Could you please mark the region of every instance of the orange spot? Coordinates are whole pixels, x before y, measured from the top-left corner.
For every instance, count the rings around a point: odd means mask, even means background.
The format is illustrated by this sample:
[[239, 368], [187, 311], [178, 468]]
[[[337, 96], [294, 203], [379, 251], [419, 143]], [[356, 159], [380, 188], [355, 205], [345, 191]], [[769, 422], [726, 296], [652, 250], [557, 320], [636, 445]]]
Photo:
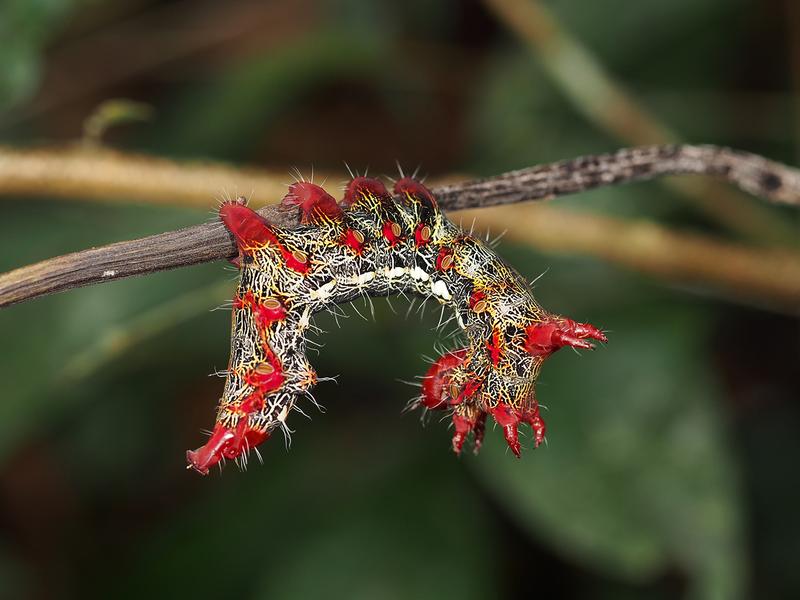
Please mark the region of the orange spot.
[[477, 312], [482, 312], [475, 308], [483, 301], [485, 305], [486, 293], [483, 291], [475, 288], [470, 296], [469, 303], [470, 308]]
[[432, 234], [432, 230], [428, 225], [420, 223], [417, 226], [414, 233], [415, 242], [418, 247], [425, 245], [429, 242]]
[[279, 359], [266, 347], [269, 353], [267, 357], [267, 362], [259, 365], [244, 376], [245, 383], [257, 389], [260, 394], [265, 395], [278, 389], [283, 385], [285, 379]]
[[442, 397], [447, 385], [447, 380], [449, 379], [450, 371], [462, 363], [466, 355], [466, 349], [461, 349], [448, 353], [439, 358], [429, 369], [423, 379], [422, 384], [422, 402], [427, 408], [434, 409], [442, 409], [446, 407], [448, 403]]
[[274, 373], [275, 369], [271, 364], [267, 363], [261, 363], [256, 367], [255, 372], [260, 375], [269, 375]]
[[454, 257], [454, 252], [452, 248], [446, 246], [441, 248], [437, 257], [436, 262], [436, 269], [440, 271], [444, 271], [448, 270], [453, 267]]
[[234, 308], [239, 309], [245, 307], [249, 307], [259, 328], [263, 329], [267, 329], [271, 323], [284, 319], [286, 315], [286, 310], [280, 300], [274, 297], [269, 297], [260, 301], [256, 299], [252, 291], [248, 291], [244, 297], [235, 296], [234, 301]]
[[363, 233], [357, 230], [348, 229], [345, 232], [341, 241], [345, 245], [352, 249], [358, 256], [363, 252], [365, 239]]
[[281, 246], [281, 252], [287, 267], [295, 271], [304, 275], [307, 274], [310, 269], [307, 260], [307, 256], [302, 251], [296, 250], [292, 252]]
[[389, 243], [393, 247], [402, 240], [401, 236], [402, 230], [399, 224], [391, 221], [385, 221], [382, 227], [382, 232], [384, 237]]

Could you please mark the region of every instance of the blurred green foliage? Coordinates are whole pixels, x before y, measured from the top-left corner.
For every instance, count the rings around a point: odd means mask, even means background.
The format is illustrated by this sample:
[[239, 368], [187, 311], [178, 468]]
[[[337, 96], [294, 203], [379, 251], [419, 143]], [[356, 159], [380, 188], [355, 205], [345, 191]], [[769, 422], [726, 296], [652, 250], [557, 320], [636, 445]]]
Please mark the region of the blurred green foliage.
[[4, 0], [0, 5], [0, 37], [3, 47], [0, 53], [0, 112], [17, 106], [32, 95], [40, 78], [41, 59], [47, 42], [57, 30], [63, 19], [78, 2], [70, 0]]
[[[796, 383], [784, 375], [797, 365], [796, 322], [661, 285], [587, 259], [547, 256], [505, 243], [499, 250], [529, 279], [542, 273], [536, 292], [546, 307], [611, 329], [609, 346], [579, 357], [565, 350], [547, 363], [538, 389], [549, 427], [549, 444], [516, 462], [492, 430], [481, 456], [451, 457], [446, 426], [434, 419], [421, 429], [416, 415], [398, 415], [413, 391], [394, 378], [411, 380], [426, 368], [419, 355], [430, 354], [437, 314], [403, 319], [407, 304], [393, 300], [400, 318], [379, 300], [375, 322], [363, 322], [352, 309], [340, 330], [330, 316], [321, 316], [325, 347], [312, 361], [321, 375], [340, 374], [337, 385], [321, 384], [315, 395], [329, 411], [308, 422], [295, 414], [292, 452], [276, 437], [262, 448], [265, 464], [200, 480], [183, 471], [183, 451], [200, 443], [199, 429], [210, 426], [222, 381], [205, 375], [227, 363], [228, 312], [212, 311], [233, 293], [235, 272], [207, 265], [73, 291], [0, 311], [2, 399], [0, 406], [0, 596], [331, 598], [481, 598], [547, 594], [589, 598], [790, 596], [800, 591], [800, 581], [789, 557], [800, 553], [795, 462], [799, 455]], [[31, 118], [18, 116], [48, 91], [39, 66], [58, 59], [60, 50], [127, 23], [139, 48], [149, 44], [148, 14], [165, 15], [164, 28], [190, 27], [212, 5], [141, 1], [111, 7], [111, 3], [7, 2], [0, 6], [0, 107], [16, 140], [79, 138], [82, 119], [107, 97], [131, 97], [155, 107], [153, 121], [110, 130], [108, 143], [155, 154], [336, 170], [345, 159], [357, 168], [391, 173], [395, 159], [430, 172], [493, 173], [620, 145], [574, 112], [524, 47], [475, 3], [321, 1], [294, 16], [298, 32], [257, 30], [241, 43], [249, 52], [215, 48], [90, 91], [85, 97]], [[562, 23], [641, 98], [690, 140], [731, 143], [790, 160], [794, 141], [788, 131], [744, 123], [755, 105], [779, 110], [768, 122], [788, 122], [794, 97], [786, 89], [782, 44], [751, 49], [783, 20], [754, 1], [550, 1]], [[0, 270], [88, 247], [213, 219], [205, 210], [6, 198], [0, 229]], [[657, 184], [604, 190], [560, 201], [570, 208], [648, 217], [683, 226], [712, 228]], [[229, 12], [251, 10], [254, 4], [230, 2]], [[209, 190], [209, 211], [223, 190]], [[279, 41], [260, 49], [268, 32]]]

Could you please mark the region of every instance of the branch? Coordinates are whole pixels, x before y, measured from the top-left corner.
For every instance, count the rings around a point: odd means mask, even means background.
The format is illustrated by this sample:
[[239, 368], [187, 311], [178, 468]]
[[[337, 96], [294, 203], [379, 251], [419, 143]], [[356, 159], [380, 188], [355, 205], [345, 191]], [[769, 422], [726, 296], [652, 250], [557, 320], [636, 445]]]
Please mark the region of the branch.
[[[600, 60], [576, 37], [567, 30], [545, 3], [538, 0], [483, 0], [485, 4], [505, 26], [529, 46], [552, 82], [580, 114], [597, 126], [627, 145], [681, 144], [680, 136], [637, 100]], [[745, 197], [707, 182], [692, 182], [680, 181], [670, 186], [680, 193], [678, 197], [689, 203], [696, 209], [733, 232], [757, 242], [764, 239], [779, 242], [795, 239], [797, 234], [774, 215]]]
[[[607, 185], [646, 180], [665, 175], [696, 174], [718, 177], [773, 203], [800, 205], [800, 171], [756, 155], [714, 146], [667, 145], [624, 149], [615, 153], [583, 157], [521, 170], [493, 177], [433, 188], [442, 208], [449, 211], [553, 198]], [[88, 152], [79, 150], [18, 152], [0, 149], [0, 193], [72, 196], [79, 193], [93, 197], [121, 196], [130, 198], [191, 201], [201, 192], [228, 188], [269, 190], [274, 199], [284, 192], [274, 192], [275, 178], [262, 173], [209, 165], [180, 166], [163, 160], [127, 156], [111, 152]], [[233, 257], [237, 248], [221, 223], [215, 222], [61, 256], [0, 275], [0, 308], [50, 293], [109, 280]], [[269, 205], [258, 212], [279, 226], [290, 227], [297, 224], [297, 212]]]

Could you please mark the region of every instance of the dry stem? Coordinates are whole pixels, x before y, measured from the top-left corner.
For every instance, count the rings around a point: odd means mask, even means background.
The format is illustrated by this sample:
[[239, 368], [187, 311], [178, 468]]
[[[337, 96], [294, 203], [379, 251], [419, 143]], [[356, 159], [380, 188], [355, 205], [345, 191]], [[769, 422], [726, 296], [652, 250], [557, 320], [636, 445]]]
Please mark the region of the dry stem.
[[[520, 170], [493, 177], [434, 188], [443, 210], [456, 210], [553, 198], [602, 186], [645, 180], [672, 174], [698, 174], [718, 177], [771, 202], [800, 205], [800, 171], [755, 155], [713, 146], [668, 145], [624, 149], [615, 153], [584, 157]], [[285, 190], [274, 175], [213, 165], [179, 165], [163, 160], [123, 155], [110, 151], [61, 150], [17, 151], [0, 148], [0, 193], [33, 194], [103, 198], [110, 196], [177, 202], [196, 202], [199, 196], [207, 203], [209, 194], [224, 189], [256, 190], [277, 199]], [[46, 294], [124, 277], [233, 257], [237, 253], [233, 241], [220, 223], [210, 223], [57, 257], [0, 275], [0, 308]], [[298, 224], [296, 212], [269, 205], [258, 212], [277, 225], [288, 227]], [[784, 285], [785, 290], [778, 294], [783, 302], [792, 297], [792, 285]], [[572, 237], [565, 226], [563, 235]]]
[[[661, 121], [635, 98], [598, 59], [595, 55], [565, 28], [546, 4], [538, 0], [483, 0], [504, 25], [529, 46], [550, 78], [576, 110], [597, 126], [628, 145], [673, 144], [681, 142], [680, 136]], [[766, 239], [780, 241], [791, 239], [796, 233], [770, 213], [745, 197], [707, 181], [677, 181], [671, 185], [682, 197], [707, 216], [732, 231], [756, 241]]]

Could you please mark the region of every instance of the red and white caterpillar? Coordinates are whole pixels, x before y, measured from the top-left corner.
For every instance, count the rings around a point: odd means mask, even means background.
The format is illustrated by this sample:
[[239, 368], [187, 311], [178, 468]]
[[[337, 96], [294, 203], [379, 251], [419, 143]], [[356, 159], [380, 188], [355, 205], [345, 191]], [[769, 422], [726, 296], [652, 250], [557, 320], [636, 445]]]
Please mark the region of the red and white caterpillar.
[[533, 389], [542, 363], [550, 354], [564, 346], [592, 349], [589, 338], [605, 342], [607, 337], [596, 327], [551, 314], [538, 305], [527, 282], [484, 243], [462, 231], [444, 216], [430, 191], [419, 182], [405, 176], [394, 185], [395, 200], [380, 181], [359, 176], [349, 183], [340, 204], [319, 186], [303, 181], [291, 185], [283, 205], [300, 207], [301, 227], [290, 229], [276, 228], [239, 200], [222, 204], [219, 215], [239, 247], [240, 284], [234, 300], [231, 353], [224, 392], [219, 404], [215, 427], [206, 445], [187, 453], [188, 466], [203, 474], [223, 458], [236, 459], [267, 439], [275, 428], [283, 427], [296, 402], [316, 384], [317, 377], [304, 352], [312, 315], [335, 304], [349, 302], [362, 295], [379, 296], [413, 292], [451, 308], [468, 345], [447, 353], [434, 363], [423, 379], [419, 407], [450, 411], [454, 428], [452, 449], [459, 454], [469, 433], [473, 433], [475, 451], [480, 447], [488, 414], [500, 425], [510, 449], [519, 457], [518, 425], [525, 422], [532, 428], [535, 447], [543, 441], [546, 430]]

